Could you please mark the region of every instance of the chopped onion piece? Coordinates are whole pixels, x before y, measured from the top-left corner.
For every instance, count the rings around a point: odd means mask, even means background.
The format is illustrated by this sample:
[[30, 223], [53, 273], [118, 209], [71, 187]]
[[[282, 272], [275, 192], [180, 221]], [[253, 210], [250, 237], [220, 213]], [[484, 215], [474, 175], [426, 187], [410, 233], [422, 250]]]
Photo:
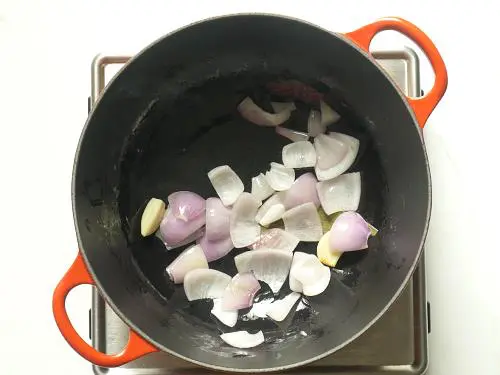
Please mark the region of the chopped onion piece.
[[317, 159], [315, 170], [318, 180], [322, 181], [334, 178], [345, 172], [355, 161], [359, 148], [359, 140], [353, 137], [344, 134], [331, 132], [329, 135], [320, 135], [316, 137], [314, 143], [316, 151]]
[[284, 205], [280, 204], [275, 204], [269, 208], [261, 219], [260, 218], [259, 224], [263, 226], [267, 226], [281, 219], [285, 211], [285, 209]]
[[317, 191], [316, 186], [318, 182], [316, 178], [313, 173], [309, 172], [302, 175], [296, 179], [291, 188], [283, 193], [283, 204], [287, 210], [289, 209], [305, 203], [312, 202], [316, 207], [320, 207], [320, 203]]
[[148, 236], [154, 233], [158, 229], [163, 218], [165, 213], [165, 204], [162, 200], [155, 198], [151, 198], [147, 204], [143, 212], [141, 219], [141, 235], [144, 237]]
[[202, 269], [200, 268], [208, 269], [208, 263], [202, 249], [199, 245], [193, 245], [182, 252], [171, 264], [167, 266], [166, 270], [170, 278], [174, 283], [178, 284], [183, 283], [185, 275], [190, 271], [196, 269]]
[[330, 232], [329, 241], [330, 249], [342, 252], [355, 251], [368, 248], [368, 239], [371, 233], [367, 223], [362, 216], [355, 212], [345, 212], [340, 214], [333, 224]]
[[219, 336], [225, 342], [231, 346], [242, 349], [251, 348], [257, 346], [265, 342], [264, 336], [262, 331], [252, 334], [246, 331], [235, 331], [237, 332], [226, 333]]
[[222, 300], [220, 299], [215, 299], [213, 300], [214, 304], [211, 313], [221, 322], [227, 326], [232, 327], [236, 325], [238, 317], [238, 312], [237, 310], [231, 311], [224, 311], [222, 308]]
[[271, 102], [271, 105], [275, 113], [279, 113], [285, 111], [292, 111], [296, 109], [295, 103], [293, 102]]
[[293, 208], [285, 212], [282, 217], [286, 231], [296, 236], [301, 241], [312, 242], [319, 241], [323, 234], [321, 222], [316, 208], [314, 204], [310, 202], [308, 202]]
[[302, 286], [302, 293], [307, 296], [314, 296], [323, 292], [329, 284], [331, 276], [330, 269], [322, 264], [316, 256], [309, 254], [305, 254], [305, 256], [301, 256], [291, 269], [290, 276], [294, 278], [294, 281], [300, 283]]
[[335, 267], [343, 252], [333, 251], [331, 250], [329, 236], [330, 238], [330, 232], [326, 232], [318, 243], [317, 248], [317, 256], [321, 263], [330, 267]]
[[185, 222], [191, 222], [205, 215], [206, 204], [205, 199], [199, 195], [195, 193], [187, 191], [180, 191], [171, 194], [168, 196], [169, 208], [175, 218], [179, 219]]
[[283, 191], [289, 189], [292, 185], [295, 179], [295, 174], [294, 169], [288, 168], [281, 164], [273, 162], [270, 163], [271, 167], [269, 171], [265, 174], [268, 184], [276, 191]]
[[353, 173], [348, 173], [331, 180], [319, 182], [317, 185], [317, 191], [321, 205], [326, 214], [329, 215], [341, 211], [356, 211], [359, 205], [361, 194], [361, 176], [359, 172], [355, 172]]
[[202, 248], [208, 262], [214, 261], [223, 257], [229, 253], [234, 247], [233, 243], [230, 236], [219, 240], [213, 240], [215, 241], [208, 240], [206, 234], [197, 242]]
[[283, 192], [273, 194], [267, 201], [266, 200], [258, 210], [255, 219], [257, 222], [261, 222], [260, 221], [271, 207], [277, 204], [283, 204]]
[[267, 315], [272, 319], [276, 321], [283, 321], [288, 315], [293, 306], [294, 306], [301, 296], [300, 293], [293, 292], [282, 298], [284, 299], [274, 301], [268, 308]]
[[240, 273], [249, 272], [253, 272], [256, 278], [267, 283], [274, 293], [278, 292], [287, 278], [292, 260], [292, 253], [286, 251], [269, 249], [265, 251], [247, 251], [235, 257], [234, 259], [236, 267]]
[[249, 193], [244, 192], [240, 196], [233, 207], [230, 218], [230, 235], [235, 248], [240, 248], [248, 246], [255, 242], [260, 236], [261, 229], [259, 225], [255, 220], [255, 218], [258, 209], [261, 203], [254, 196]]
[[204, 236], [205, 232], [205, 228], [203, 227], [199, 229], [182, 241], [174, 244], [167, 243], [163, 238], [160, 228], [156, 231], [155, 236], [161, 240], [165, 246], [166, 250], [172, 250], [186, 245], [197, 240], [198, 239]]
[[297, 269], [301, 264], [309, 255], [309, 254], [302, 252], [295, 252], [293, 256], [292, 264], [290, 269], [289, 280], [289, 286], [291, 290], [298, 293], [302, 293], [303, 292], [303, 288], [302, 283], [297, 280], [294, 275], [295, 275]]
[[309, 135], [306, 133], [301, 132], [286, 128], [285, 127], [277, 126], [276, 129], [276, 133], [294, 142], [305, 141], [309, 140]]
[[244, 191], [244, 187], [243, 183], [237, 174], [227, 165], [223, 165], [215, 168], [208, 172], [208, 177], [218, 195], [221, 199], [223, 204], [226, 206], [232, 205], [236, 201], [240, 195]]
[[316, 163], [316, 153], [313, 144], [308, 141], [302, 141], [289, 144], [283, 147], [282, 152], [282, 157], [284, 166], [288, 168], [303, 168], [314, 167]]
[[209, 299], [220, 298], [231, 281], [231, 277], [228, 275], [219, 271], [211, 269], [194, 269], [187, 273], [184, 278], [184, 289], [187, 299], [190, 301], [201, 299]]
[[247, 97], [238, 105], [238, 110], [243, 118], [257, 125], [264, 126], [276, 126], [281, 124], [288, 120], [290, 116], [292, 111], [288, 109], [275, 114], [268, 113], [256, 105], [251, 98]]
[[208, 198], [206, 201], [206, 221], [205, 225], [206, 235], [207, 239], [211, 241], [215, 241], [227, 238], [229, 236], [230, 224], [230, 216], [231, 210], [224, 206], [223, 202], [218, 198]]
[[269, 185], [265, 176], [262, 173], [257, 176], [252, 178], [252, 181], [251, 194], [255, 196], [257, 199], [262, 201], [266, 199], [274, 193], [274, 189]]
[[184, 219], [175, 217], [169, 205], [166, 211], [164, 217], [161, 222], [160, 227], [161, 238], [168, 249], [178, 247], [191, 242], [200, 237], [203, 233], [202, 227], [205, 225], [205, 215], [203, 214], [185, 221]]
[[324, 127], [328, 127], [327, 126], [336, 122], [340, 119], [340, 115], [335, 111], [328, 105], [323, 101], [320, 101], [321, 117], [321, 122]]
[[311, 110], [309, 114], [308, 121], [308, 132], [309, 136], [314, 137], [318, 136], [319, 134], [323, 134], [326, 130], [326, 126], [323, 125], [321, 117], [322, 117], [320, 112], [316, 110]]
[[254, 297], [261, 287], [258, 281], [252, 272], [246, 272], [244, 273], [239, 273], [233, 277], [224, 290], [222, 298], [222, 309], [225, 311], [234, 311], [252, 306]]
[[287, 232], [280, 228], [273, 228], [262, 233], [258, 241], [251, 245], [250, 248], [255, 250], [266, 249], [264, 250], [270, 249], [281, 250], [291, 252], [296, 248], [300, 240], [292, 234]]

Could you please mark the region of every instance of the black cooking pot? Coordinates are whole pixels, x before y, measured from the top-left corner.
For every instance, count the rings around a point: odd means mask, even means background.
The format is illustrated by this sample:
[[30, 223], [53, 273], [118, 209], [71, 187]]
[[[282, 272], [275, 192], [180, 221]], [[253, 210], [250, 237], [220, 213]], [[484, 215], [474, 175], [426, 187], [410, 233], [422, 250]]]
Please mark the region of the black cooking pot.
[[[73, 179], [73, 207], [80, 249], [77, 259], [55, 290], [53, 301], [54, 316], [63, 336], [76, 351], [93, 363], [107, 367], [118, 366], [150, 352], [164, 351], [198, 364], [216, 369], [256, 372], [292, 368], [321, 358], [341, 348], [361, 334], [377, 320], [400, 294], [419, 260], [430, 214], [430, 180], [428, 164], [420, 129], [446, 90], [447, 74], [443, 61], [431, 40], [415, 26], [401, 19], [384, 19], [347, 34], [332, 33], [302, 21], [278, 16], [252, 14], [222, 17], [199, 22], [165, 36], [148, 47], [130, 61], [108, 86], [88, 119], [77, 150]], [[266, 342], [256, 348], [240, 350], [228, 347], [217, 336], [226, 329], [210, 319], [208, 302], [188, 304], [181, 286], [174, 286], [165, 275], [165, 267], [179, 252], [166, 252], [162, 244], [154, 238], [139, 239], [137, 225], [145, 202], [151, 197], [166, 198], [170, 193], [180, 190], [194, 191], [206, 197], [215, 195], [205, 174], [213, 167], [229, 163], [247, 185], [252, 177], [267, 169], [269, 161], [279, 160], [285, 140], [268, 129], [249, 124], [236, 113], [236, 106], [246, 95], [286, 95], [312, 106], [321, 98], [342, 114], [342, 121], [334, 129], [353, 135], [360, 140], [360, 152], [351, 170], [362, 173], [362, 195], [359, 212], [380, 230], [367, 251], [345, 254], [326, 292], [310, 299], [310, 306], [299, 312], [285, 328], [263, 320], [243, 323], [234, 329], [264, 330]], [[69, 321], [64, 305], [66, 295], [74, 286], [85, 283], [95, 285], [112, 308], [131, 328], [130, 341], [122, 353], [110, 355], [97, 352], [81, 339]], [[436, 77], [432, 90], [421, 98], [406, 98], [367, 51], [374, 34], [387, 29], [397, 30], [415, 41], [431, 61]], [[210, 264], [212, 268], [235, 274], [234, 262], [231, 256]], [[299, 250], [313, 253], [315, 246], [300, 243]]]

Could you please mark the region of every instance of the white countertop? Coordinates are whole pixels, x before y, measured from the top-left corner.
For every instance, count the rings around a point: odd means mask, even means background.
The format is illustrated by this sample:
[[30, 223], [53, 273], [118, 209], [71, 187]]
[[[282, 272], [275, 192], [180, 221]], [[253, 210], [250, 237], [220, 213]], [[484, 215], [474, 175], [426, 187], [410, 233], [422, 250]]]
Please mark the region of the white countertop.
[[[69, 347], [57, 330], [51, 313], [51, 298], [54, 287], [75, 257], [77, 250], [70, 201], [70, 183], [74, 153], [87, 113], [86, 100], [90, 90], [90, 61], [97, 52], [136, 51], [163, 34], [195, 20], [221, 14], [248, 11], [280, 13], [305, 19], [334, 31], [350, 31], [379, 17], [395, 15], [406, 18], [421, 27], [436, 42], [448, 67], [449, 77], [448, 91], [429, 121], [424, 132], [430, 160], [433, 183], [433, 213], [426, 249], [428, 297], [432, 305], [432, 332], [430, 336], [430, 375], [498, 374], [500, 367], [500, 254], [495, 236], [498, 230], [498, 184], [500, 133], [498, 120], [500, 76], [498, 71], [499, 51], [498, 11], [494, 11], [494, 1], [421, 1], [411, 3], [400, 1], [305, 1], [299, 5], [270, 1], [237, 2], [151, 1], [56, 1], [0, 0], [0, 145], [2, 250], [0, 329], [0, 373], [7, 375], [36, 374], [91, 374], [91, 366]], [[70, 312], [79, 331], [87, 335], [87, 313], [90, 306], [90, 290], [81, 286], [69, 298]], [[377, 46], [401, 47], [401, 39], [392, 34], [380, 41]], [[428, 66], [423, 66], [424, 89], [429, 89], [432, 76]]]

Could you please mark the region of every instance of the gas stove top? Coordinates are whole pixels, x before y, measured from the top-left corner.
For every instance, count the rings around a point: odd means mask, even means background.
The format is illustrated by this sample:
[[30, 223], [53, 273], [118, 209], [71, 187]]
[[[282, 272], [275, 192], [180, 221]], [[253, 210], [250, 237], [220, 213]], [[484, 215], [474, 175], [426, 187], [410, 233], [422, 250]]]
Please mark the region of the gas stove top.
[[[350, 375], [363, 374], [421, 374], [426, 371], [428, 362], [427, 343], [427, 336], [430, 331], [429, 305], [426, 300], [424, 262], [423, 256], [412, 278], [399, 298], [383, 316], [373, 326], [357, 339], [342, 349], [323, 359], [308, 365], [286, 372], [298, 374], [321, 374], [330, 373]], [[93, 346], [103, 352], [110, 354], [120, 352], [127, 342], [129, 329], [105, 302], [94, 288], [90, 316], [90, 332]], [[120, 367], [109, 369], [94, 366], [93, 370], [98, 375], [158, 375], [194, 373], [205, 374], [213, 372], [165, 353], [154, 353]], [[406, 48], [401, 50], [372, 52], [374, 56], [407, 95], [415, 97], [420, 95], [419, 63], [417, 56], [413, 50]], [[92, 91], [89, 100], [89, 110], [98, 98], [102, 90], [112, 77], [130, 57], [125, 55], [97, 55], [92, 64]]]

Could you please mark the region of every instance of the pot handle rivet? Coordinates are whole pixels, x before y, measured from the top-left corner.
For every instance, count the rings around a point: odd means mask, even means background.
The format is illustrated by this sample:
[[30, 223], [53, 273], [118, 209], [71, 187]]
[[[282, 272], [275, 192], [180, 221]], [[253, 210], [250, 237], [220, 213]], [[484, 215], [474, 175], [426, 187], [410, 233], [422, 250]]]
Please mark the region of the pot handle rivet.
[[132, 330], [130, 330], [129, 341], [121, 353], [110, 355], [99, 352], [91, 346], [77, 333], [68, 316], [65, 305], [66, 298], [70, 291], [77, 286], [83, 284], [96, 285], [89, 273], [80, 252], [72, 265], [56, 287], [53, 296], [53, 312], [56, 323], [63, 336], [72, 348], [83, 357], [95, 365], [103, 367], [117, 367], [132, 361], [145, 355], [159, 350]]

